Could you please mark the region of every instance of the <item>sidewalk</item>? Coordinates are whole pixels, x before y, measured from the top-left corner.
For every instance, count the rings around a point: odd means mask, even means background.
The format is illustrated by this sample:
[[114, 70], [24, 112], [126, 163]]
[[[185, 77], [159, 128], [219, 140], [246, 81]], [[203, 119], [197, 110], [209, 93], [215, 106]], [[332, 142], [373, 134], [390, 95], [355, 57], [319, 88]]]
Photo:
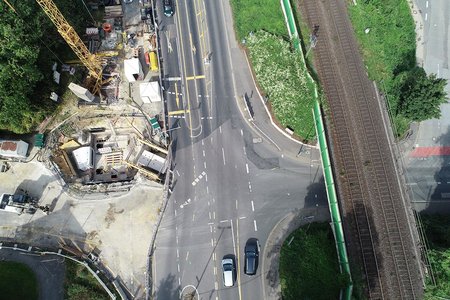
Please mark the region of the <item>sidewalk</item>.
[[319, 207], [305, 208], [288, 214], [280, 221], [277, 224], [272, 230], [263, 249], [262, 262], [262, 268], [261, 272], [263, 277], [263, 291], [264, 299], [269, 300], [273, 299], [275, 300], [282, 299], [280, 282], [279, 277], [279, 260], [281, 247], [285, 239], [296, 229], [306, 224], [313, 222], [319, 222], [330, 221], [328, 206], [321, 206]]

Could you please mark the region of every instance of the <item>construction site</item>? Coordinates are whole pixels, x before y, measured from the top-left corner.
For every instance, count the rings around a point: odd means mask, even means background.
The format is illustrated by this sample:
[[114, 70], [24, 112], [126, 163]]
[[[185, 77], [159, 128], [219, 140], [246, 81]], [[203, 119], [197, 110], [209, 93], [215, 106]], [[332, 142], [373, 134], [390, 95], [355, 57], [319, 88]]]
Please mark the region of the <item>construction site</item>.
[[[117, 0], [88, 2], [90, 11], [97, 11], [102, 18], [95, 26], [86, 27], [84, 33], [76, 33], [52, 0], [35, 0], [56, 27], [61, 35], [79, 59], [53, 65], [53, 79], [58, 83], [62, 73], [69, 78], [68, 88], [72, 93], [69, 101], [64, 100], [60, 114], [47, 118], [39, 129], [39, 133], [46, 136], [39, 145], [32, 143], [26, 154], [19, 154], [22, 160], [37, 158], [48, 166], [68, 185], [84, 186], [122, 182], [132, 183], [138, 173], [149, 180], [163, 183], [168, 164], [167, 149], [170, 142], [165, 130], [163, 92], [161, 84], [155, 27], [156, 15], [153, 10], [153, 3], [146, 1], [139, 3], [139, 10]], [[70, 78], [76, 72], [87, 73], [84, 82], [70, 82]], [[2, 155], [3, 159], [17, 160], [19, 155]], [[51, 93], [55, 101], [62, 100], [59, 94]], [[22, 141], [10, 141], [14, 143], [25, 143]]]

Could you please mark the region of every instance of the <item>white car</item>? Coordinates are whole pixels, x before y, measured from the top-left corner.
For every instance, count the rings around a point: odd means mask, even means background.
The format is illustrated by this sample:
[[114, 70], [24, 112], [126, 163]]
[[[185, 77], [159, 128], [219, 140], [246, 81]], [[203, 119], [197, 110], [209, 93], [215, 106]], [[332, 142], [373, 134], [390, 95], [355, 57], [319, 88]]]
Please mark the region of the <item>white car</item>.
[[224, 257], [222, 260], [223, 278], [223, 282], [225, 287], [230, 287], [234, 285], [235, 274], [235, 270], [234, 261], [232, 258], [228, 258]]

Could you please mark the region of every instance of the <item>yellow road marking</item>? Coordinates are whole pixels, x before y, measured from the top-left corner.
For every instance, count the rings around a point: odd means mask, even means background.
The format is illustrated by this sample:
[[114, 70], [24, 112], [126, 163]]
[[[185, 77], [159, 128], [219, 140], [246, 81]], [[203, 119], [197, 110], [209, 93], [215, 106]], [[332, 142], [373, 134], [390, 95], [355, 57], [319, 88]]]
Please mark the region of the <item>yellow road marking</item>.
[[241, 269], [240, 266], [240, 261], [239, 256], [240, 258], [239, 251], [240, 247], [239, 246], [239, 219], [236, 219], [236, 233], [237, 247], [236, 251], [237, 255], [236, 254], [237, 259], [238, 271], [238, 289], [239, 299], [242, 300], [240, 277], [240, 273], [239, 270]]
[[189, 113], [189, 110], [179, 110], [175, 111], [172, 111], [168, 112], [168, 115], [177, 115], [182, 114]]
[[191, 80], [200, 79], [204, 79], [205, 77], [205, 75], [196, 75], [192, 76], [186, 77], [186, 80]]
[[177, 108], [179, 108], [179, 97], [177, 89], [177, 84], [175, 81], [175, 95]]

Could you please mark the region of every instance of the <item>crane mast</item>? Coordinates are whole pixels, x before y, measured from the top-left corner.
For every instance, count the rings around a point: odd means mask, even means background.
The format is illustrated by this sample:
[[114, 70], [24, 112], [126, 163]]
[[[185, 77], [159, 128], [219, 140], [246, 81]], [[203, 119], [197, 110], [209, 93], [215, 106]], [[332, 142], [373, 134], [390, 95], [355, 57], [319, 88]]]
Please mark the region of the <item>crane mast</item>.
[[99, 95], [102, 82], [102, 67], [101, 62], [97, 56], [91, 53], [74, 29], [67, 21], [52, 0], [35, 0], [41, 7], [54, 24], [60, 34], [75, 53], [83, 64], [89, 71], [88, 84], [87, 88], [95, 95]]

